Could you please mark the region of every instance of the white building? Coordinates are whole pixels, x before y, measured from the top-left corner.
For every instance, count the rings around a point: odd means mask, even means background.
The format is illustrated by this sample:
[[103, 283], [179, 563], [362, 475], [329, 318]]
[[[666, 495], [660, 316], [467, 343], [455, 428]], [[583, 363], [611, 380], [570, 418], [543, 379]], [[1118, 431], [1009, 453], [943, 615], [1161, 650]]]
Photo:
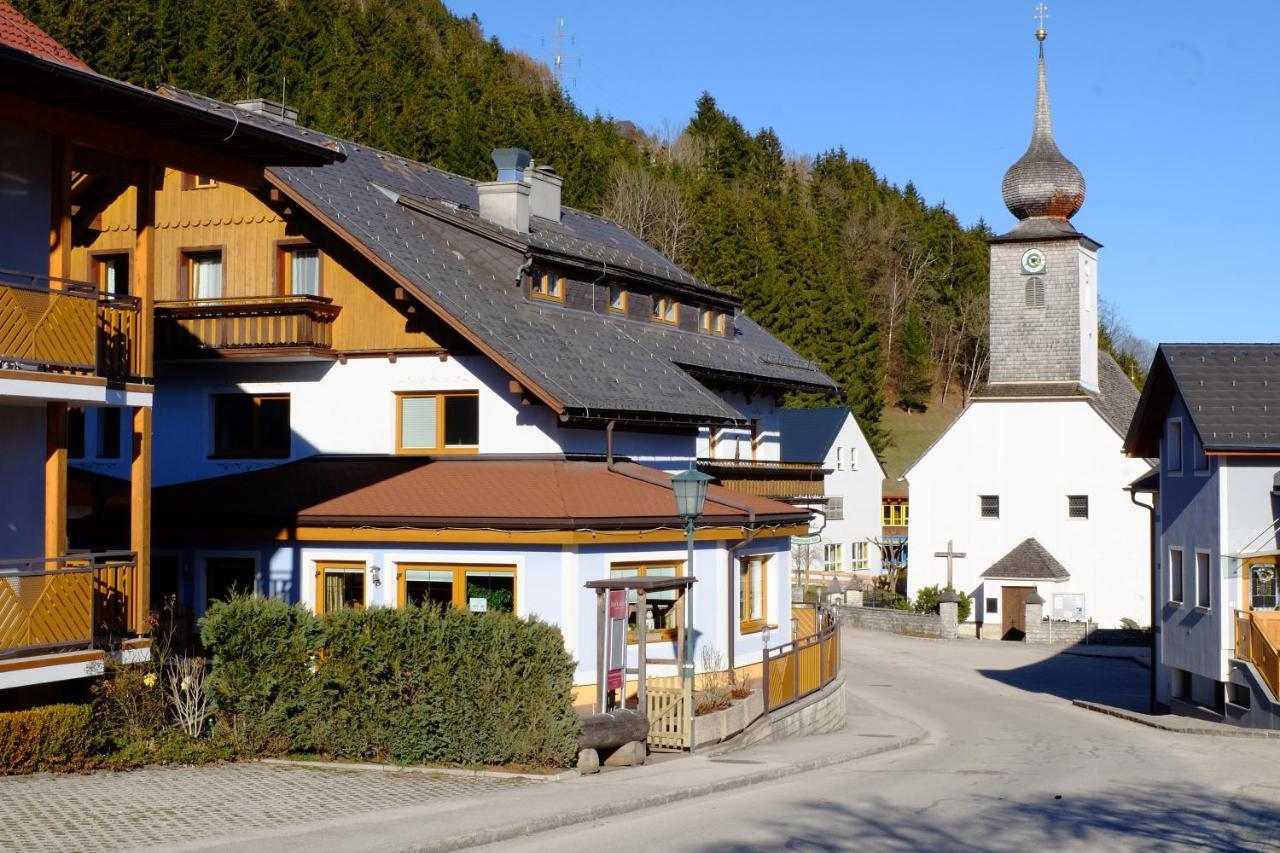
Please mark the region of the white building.
[[[1123, 457], [1122, 441], [1139, 393], [1112, 358], [1097, 349], [1097, 244], [1069, 222], [1084, 201], [1084, 176], [1059, 152], [1052, 133], [1042, 43], [1033, 136], [1026, 154], [1004, 175], [1003, 199], [1019, 221], [1013, 230], [991, 241], [990, 330], [991, 352], [989, 379], [945, 432], [904, 474], [911, 490], [909, 594], [929, 585], [947, 585], [949, 564], [955, 589], [975, 597], [970, 619], [982, 625], [982, 636], [1022, 637], [1024, 600], [1036, 591], [1056, 618], [1090, 620], [1108, 628], [1127, 618], [1143, 624], [1150, 618], [1148, 586], [1149, 524], [1145, 510], [1133, 504], [1123, 488], [1147, 470], [1145, 461]], [[945, 552], [963, 553], [964, 557], [934, 557]]]
[[1153, 699], [1157, 710], [1216, 714], [1243, 726], [1280, 729], [1280, 573], [1280, 435], [1275, 428], [1275, 412], [1280, 405], [1280, 344], [1163, 344], [1159, 349], [1126, 441], [1126, 451], [1135, 456], [1159, 456], [1158, 470], [1135, 486], [1135, 490], [1155, 493], [1153, 579], [1155, 592], [1154, 621]]
[[781, 432], [781, 453], [783, 462], [819, 463], [824, 471], [824, 504], [818, 507], [825, 516], [825, 522], [818, 534], [822, 571], [830, 573], [880, 574], [882, 554], [876, 544], [881, 532], [881, 488], [885, 475], [877, 457], [858, 425], [850, 409], [842, 407], [783, 409], [778, 413]]

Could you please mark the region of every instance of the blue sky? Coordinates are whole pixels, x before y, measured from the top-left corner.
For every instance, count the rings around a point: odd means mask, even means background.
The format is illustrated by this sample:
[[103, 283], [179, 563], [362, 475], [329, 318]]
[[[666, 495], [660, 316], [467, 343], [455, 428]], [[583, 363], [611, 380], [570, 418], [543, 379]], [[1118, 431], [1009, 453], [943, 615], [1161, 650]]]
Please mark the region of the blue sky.
[[[983, 217], [1000, 232], [1014, 223], [1000, 199], [1000, 178], [1029, 142], [1035, 86], [1034, 4], [1028, 0], [761, 2], [757, 0], [620, 3], [579, 0], [445, 0], [455, 14], [479, 16], [487, 36], [546, 60], [557, 17], [573, 35], [570, 94], [583, 110], [629, 119], [648, 129], [686, 122], [701, 91], [707, 90], [751, 131], [771, 124], [791, 151], [812, 153], [841, 145], [899, 185], [911, 179], [929, 202], [945, 202], [966, 225]], [[1049, 4], [1047, 61], [1055, 130], [1060, 147], [1085, 173], [1089, 191], [1075, 226], [1103, 244], [1099, 265], [1099, 287], [1139, 335], [1154, 341], [1274, 341], [1280, 262], [1267, 256], [1280, 244], [1280, 54], [1272, 45], [1280, 24], [1280, 3], [1063, 1]]]

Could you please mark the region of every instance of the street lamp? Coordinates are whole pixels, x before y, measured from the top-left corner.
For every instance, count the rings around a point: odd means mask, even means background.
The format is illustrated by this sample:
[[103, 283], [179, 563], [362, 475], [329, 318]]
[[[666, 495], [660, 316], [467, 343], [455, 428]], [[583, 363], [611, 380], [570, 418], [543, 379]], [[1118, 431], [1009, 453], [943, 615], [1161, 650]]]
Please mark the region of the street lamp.
[[[694, 573], [694, 541], [695, 521], [702, 514], [709, 483], [713, 478], [691, 467], [672, 476], [671, 481], [677, 508], [677, 514], [685, 523], [687, 546], [687, 573], [692, 578]], [[689, 679], [691, 693], [694, 687], [694, 652], [692, 583], [685, 588], [684, 676]], [[691, 706], [688, 715], [690, 753], [692, 753], [694, 741], [693, 724], [694, 714]]]

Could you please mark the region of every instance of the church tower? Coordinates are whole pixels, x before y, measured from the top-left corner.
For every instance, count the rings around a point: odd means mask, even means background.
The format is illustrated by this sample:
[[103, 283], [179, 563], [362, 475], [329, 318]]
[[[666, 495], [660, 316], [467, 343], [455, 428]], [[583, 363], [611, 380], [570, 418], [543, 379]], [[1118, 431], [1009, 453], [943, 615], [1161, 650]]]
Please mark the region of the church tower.
[[1053, 135], [1045, 68], [1043, 21], [1036, 35], [1039, 45], [1037, 94], [1031, 142], [1025, 153], [1005, 174], [1002, 187], [1004, 203], [1020, 222], [1009, 232], [990, 241], [990, 384], [995, 385], [1015, 383], [1062, 383], [1098, 391], [1097, 336], [1097, 251], [1101, 245], [1075, 230], [1070, 220], [1083, 204], [1086, 184], [1081, 171], [1060, 152]]

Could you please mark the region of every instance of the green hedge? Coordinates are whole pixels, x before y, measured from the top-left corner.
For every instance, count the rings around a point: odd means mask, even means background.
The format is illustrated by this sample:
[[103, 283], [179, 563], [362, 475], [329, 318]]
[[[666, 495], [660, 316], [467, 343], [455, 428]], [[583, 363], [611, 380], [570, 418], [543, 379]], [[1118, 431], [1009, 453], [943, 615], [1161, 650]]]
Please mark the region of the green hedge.
[[92, 766], [98, 741], [91, 705], [56, 704], [22, 711], [0, 713], [0, 774], [29, 773], [38, 771], [83, 770]]
[[399, 763], [504, 764], [567, 766], [574, 758], [579, 721], [570, 701], [574, 664], [556, 627], [498, 612], [478, 615], [450, 608], [343, 609], [319, 619], [302, 608], [267, 599], [240, 598], [212, 606], [201, 625], [202, 640], [215, 658], [209, 684], [221, 726], [250, 751], [281, 753], [309, 753], [356, 759], [385, 759]]

